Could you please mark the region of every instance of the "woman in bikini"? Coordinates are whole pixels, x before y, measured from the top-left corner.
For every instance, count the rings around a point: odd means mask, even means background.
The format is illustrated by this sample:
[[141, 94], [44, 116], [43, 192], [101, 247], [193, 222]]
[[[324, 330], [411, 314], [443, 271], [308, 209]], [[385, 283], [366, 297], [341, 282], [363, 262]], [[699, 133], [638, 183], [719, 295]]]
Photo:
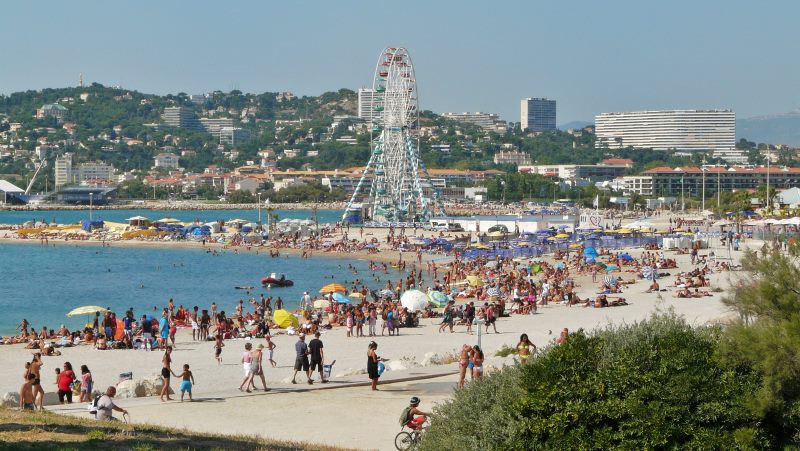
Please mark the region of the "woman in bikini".
[[458, 387], [463, 388], [465, 384], [465, 380], [467, 369], [469, 364], [469, 360], [471, 348], [468, 344], [464, 344], [461, 351], [460, 355], [459, 366], [459, 378]]
[[484, 356], [483, 352], [479, 346], [475, 345], [472, 350], [473, 378], [476, 379], [480, 379], [483, 374], [483, 366]]
[[518, 356], [519, 356], [521, 364], [525, 364], [532, 353], [531, 348], [533, 348], [533, 352], [537, 351], [536, 350], [536, 346], [529, 340], [528, 335], [523, 333], [520, 337], [520, 340], [516, 347]]

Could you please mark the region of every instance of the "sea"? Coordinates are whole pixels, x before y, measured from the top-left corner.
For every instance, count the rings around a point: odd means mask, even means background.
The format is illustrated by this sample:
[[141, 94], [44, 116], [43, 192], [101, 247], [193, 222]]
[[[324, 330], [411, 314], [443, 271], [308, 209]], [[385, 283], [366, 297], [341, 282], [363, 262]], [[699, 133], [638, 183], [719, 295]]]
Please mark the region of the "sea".
[[[372, 289], [382, 289], [389, 277], [396, 284], [401, 275], [391, 269], [388, 275], [370, 271], [368, 261], [315, 255], [312, 259], [303, 259], [298, 255], [284, 255], [274, 259], [264, 252], [236, 252], [232, 250], [220, 250], [215, 254], [200, 248], [142, 248], [115, 246], [76, 245], [68, 242], [51, 242], [47, 247], [35, 242], [0, 244], [0, 335], [12, 335], [23, 317], [39, 330], [43, 325], [56, 330], [62, 323], [71, 329], [82, 327], [87, 317], [70, 318], [65, 315], [74, 308], [85, 305], [108, 307], [120, 314], [131, 307], [136, 315], [159, 312], [172, 297], [176, 305], [206, 309], [215, 301], [221, 311], [232, 312], [239, 300], [262, 294], [276, 298], [281, 297], [290, 309], [297, 307], [304, 291], [315, 294], [327, 283], [337, 282], [349, 287], [357, 278]], [[206, 221], [236, 218], [256, 220], [251, 211], [173, 211], [165, 212], [126, 210], [108, 210], [100, 212], [109, 220], [117, 221], [140, 214], [157, 219], [169, 215], [189, 222], [196, 217]], [[87, 217], [84, 211], [43, 211], [29, 212], [0, 212], [0, 223], [18, 223], [34, 219], [55, 219], [60, 223], [74, 222]], [[294, 282], [294, 287], [278, 288], [261, 288], [260, 279], [271, 272], [281, 272]], [[276, 212], [283, 217], [309, 218], [310, 211], [296, 211]], [[320, 222], [333, 222], [338, 212], [319, 210]], [[239, 290], [236, 286], [254, 286], [253, 291]]]
[[[95, 220], [102, 220], [125, 223], [127, 218], [138, 216], [143, 216], [153, 220], [169, 217], [177, 219], [183, 222], [192, 222], [199, 220], [205, 223], [220, 220], [242, 219], [254, 222], [258, 220], [258, 209], [238, 210], [159, 210], [141, 209], [107, 210], [50, 210], [42, 209], [40, 210], [24, 210], [0, 211], [0, 224], [21, 224], [27, 221], [38, 221], [55, 222], [61, 224], [73, 224], [91, 218]], [[296, 210], [273, 210], [273, 216], [275, 220], [287, 219], [313, 219], [313, 211], [306, 209]], [[316, 211], [319, 224], [334, 223], [340, 220], [342, 215], [342, 210], [321, 210]], [[264, 224], [267, 220], [267, 209], [261, 209], [261, 218]]]

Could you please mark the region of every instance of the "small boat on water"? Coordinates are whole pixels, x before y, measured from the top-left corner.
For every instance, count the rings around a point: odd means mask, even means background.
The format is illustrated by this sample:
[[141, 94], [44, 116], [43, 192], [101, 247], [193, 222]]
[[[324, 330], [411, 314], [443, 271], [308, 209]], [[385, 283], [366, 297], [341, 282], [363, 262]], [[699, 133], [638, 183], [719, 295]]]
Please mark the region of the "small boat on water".
[[272, 272], [269, 276], [262, 277], [261, 283], [265, 287], [286, 287], [293, 286], [293, 281], [286, 278], [285, 274]]

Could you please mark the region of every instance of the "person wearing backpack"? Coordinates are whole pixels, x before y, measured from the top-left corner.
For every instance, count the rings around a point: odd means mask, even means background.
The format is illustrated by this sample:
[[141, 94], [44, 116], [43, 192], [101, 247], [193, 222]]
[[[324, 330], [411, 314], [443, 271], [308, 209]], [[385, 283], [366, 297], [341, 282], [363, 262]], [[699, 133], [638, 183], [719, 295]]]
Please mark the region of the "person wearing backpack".
[[117, 419], [113, 417], [113, 411], [115, 410], [127, 414], [127, 410], [119, 407], [114, 403], [112, 398], [116, 395], [116, 388], [110, 385], [107, 389], [105, 394], [96, 398], [92, 405], [95, 411], [97, 420], [105, 420], [114, 421]]
[[421, 401], [417, 396], [410, 398], [410, 405], [404, 409], [400, 417], [400, 422], [401, 426], [405, 426], [415, 430], [419, 430], [427, 419], [431, 414], [417, 409]]

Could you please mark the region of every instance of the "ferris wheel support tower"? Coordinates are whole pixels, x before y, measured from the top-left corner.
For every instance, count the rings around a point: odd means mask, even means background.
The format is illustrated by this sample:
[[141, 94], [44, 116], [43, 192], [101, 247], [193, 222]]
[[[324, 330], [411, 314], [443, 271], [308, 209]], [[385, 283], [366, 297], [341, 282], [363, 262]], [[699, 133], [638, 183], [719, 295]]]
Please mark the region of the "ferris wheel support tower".
[[371, 135], [371, 155], [343, 216], [343, 220], [352, 220], [356, 211], [362, 211], [363, 203], [369, 220], [392, 222], [427, 222], [434, 212], [445, 215], [440, 193], [432, 184], [427, 170], [419, 155], [419, 116], [416, 80], [413, 63], [407, 49], [390, 47], [382, 50], [377, 63], [373, 80]]

